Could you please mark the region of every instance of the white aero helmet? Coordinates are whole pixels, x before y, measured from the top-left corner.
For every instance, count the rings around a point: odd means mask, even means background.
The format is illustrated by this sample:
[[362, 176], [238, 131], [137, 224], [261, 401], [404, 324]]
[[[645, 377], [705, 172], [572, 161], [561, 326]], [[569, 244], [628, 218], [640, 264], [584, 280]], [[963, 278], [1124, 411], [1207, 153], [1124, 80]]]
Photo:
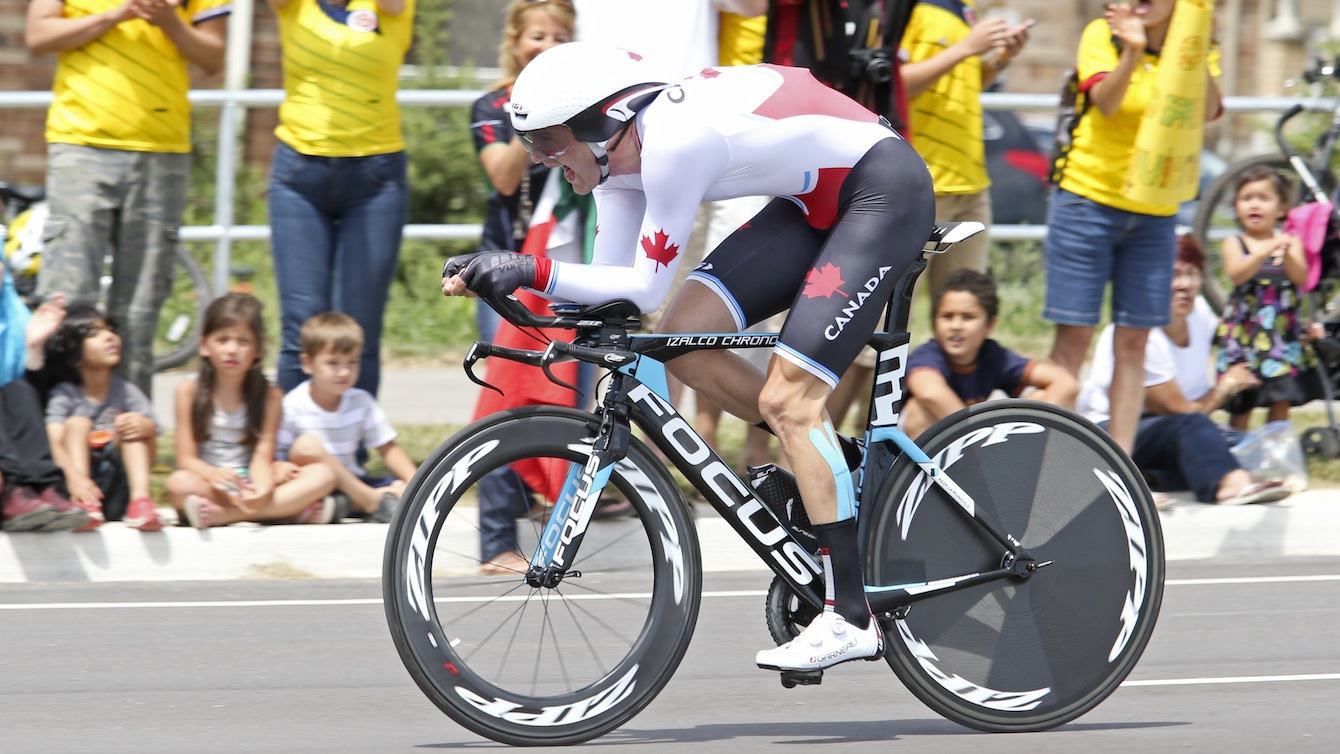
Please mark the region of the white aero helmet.
[[[573, 42], [555, 46], [541, 53], [525, 67], [513, 86], [509, 104], [511, 124], [529, 150], [536, 152], [539, 132], [563, 125], [572, 135], [565, 138], [586, 144], [595, 155], [601, 167], [602, 182], [608, 175], [608, 159], [604, 145], [667, 85], [668, 77], [638, 54], [612, 46], [593, 42]], [[566, 150], [557, 147], [538, 151], [552, 158]], [[561, 138], [553, 132], [549, 143], [556, 144]]]

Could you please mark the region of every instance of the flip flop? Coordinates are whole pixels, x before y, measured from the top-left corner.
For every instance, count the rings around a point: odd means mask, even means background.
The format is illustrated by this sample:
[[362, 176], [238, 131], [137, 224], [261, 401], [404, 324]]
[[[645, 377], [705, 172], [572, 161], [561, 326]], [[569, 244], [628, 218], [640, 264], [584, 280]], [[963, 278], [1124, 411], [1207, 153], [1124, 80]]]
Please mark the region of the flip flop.
[[1286, 486], [1282, 480], [1272, 479], [1250, 483], [1240, 490], [1238, 494], [1230, 498], [1218, 501], [1219, 505], [1241, 505], [1274, 502], [1284, 499], [1291, 494], [1290, 488]]

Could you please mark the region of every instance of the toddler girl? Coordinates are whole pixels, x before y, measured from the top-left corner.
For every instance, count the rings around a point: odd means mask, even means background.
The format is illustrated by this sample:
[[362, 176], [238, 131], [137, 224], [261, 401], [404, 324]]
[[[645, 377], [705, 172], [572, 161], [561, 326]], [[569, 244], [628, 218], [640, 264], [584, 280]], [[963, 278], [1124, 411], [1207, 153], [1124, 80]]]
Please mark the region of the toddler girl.
[[336, 505], [329, 495], [335, 487], [334, 474], [320, 463], [299, 468], [287, 462], [276, 463], [274, 458], [283, 394], [268, 382], [261, 370], [263, 347], [260, 302], [249, 294], [231, 293], [213, 302], [206, 311], [199, 349], [201, 364], [198, 378], [181, 383], [175, 392], [177, 467], [166, 483], [170, 495], [183, 520], [199, 529], [242, 521], [313, 523], [331, 523]]
[[1261, 382], [1259, 387], [1243, 390], [1225, 404], [1233, 428], [1246, 430], [1253, 407], [1268, 406], [1268, 421], [1286, 420], [1290, 406], [1302, 403], [1306, 398], [1299, 379], [1300, 371], [1312, 367], [1313, 355], [1300, 341], [1299, 288], [1306, 280], [1307, 264], [1300, 240], [1277, 230], [1288, 211], [1289, 186], [1284, 176], [1265, 166], [1245, 172], [1237, 182], [1234, 207], [1242, 234], [1225, 240], [1222, 250], [1224, 271], [1234, 285], [1217, 334], [1219, 349], [1217, 368], [1222, 375], [1236, 364], [1245, 363]]

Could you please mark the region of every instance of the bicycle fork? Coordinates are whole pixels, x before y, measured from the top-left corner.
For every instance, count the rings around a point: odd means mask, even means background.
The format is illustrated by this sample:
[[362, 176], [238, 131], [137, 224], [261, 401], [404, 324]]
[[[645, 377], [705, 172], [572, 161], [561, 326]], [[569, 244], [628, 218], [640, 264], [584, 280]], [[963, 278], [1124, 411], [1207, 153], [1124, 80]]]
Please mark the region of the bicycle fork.
[[580, 576], [580, 572], [571, 570], [602, 491], [608, 482], [614, 466], [627, 455], [631, 434], [627, 416], [627, 406], [616, 401], [607, 401], [598, 430], [585, 464], [572, 463], [551, 515], [542, 530], [539, 543], [533, 554], [526, 580], [532, 588], [555, 588], [567, 575]]

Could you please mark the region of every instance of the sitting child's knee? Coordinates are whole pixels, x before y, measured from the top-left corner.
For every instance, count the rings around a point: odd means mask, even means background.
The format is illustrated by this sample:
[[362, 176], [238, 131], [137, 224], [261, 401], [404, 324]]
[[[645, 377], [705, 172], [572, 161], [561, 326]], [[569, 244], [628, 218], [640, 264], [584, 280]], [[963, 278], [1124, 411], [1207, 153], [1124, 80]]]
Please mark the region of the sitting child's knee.
[[315, 463], [321, 461], [326, 454], [325, 448], [320, 438], [313, 434], [306, 433], [299, 436], [294, 442], [289, 451], [289, 459], [294, 463], [300, 465]]

